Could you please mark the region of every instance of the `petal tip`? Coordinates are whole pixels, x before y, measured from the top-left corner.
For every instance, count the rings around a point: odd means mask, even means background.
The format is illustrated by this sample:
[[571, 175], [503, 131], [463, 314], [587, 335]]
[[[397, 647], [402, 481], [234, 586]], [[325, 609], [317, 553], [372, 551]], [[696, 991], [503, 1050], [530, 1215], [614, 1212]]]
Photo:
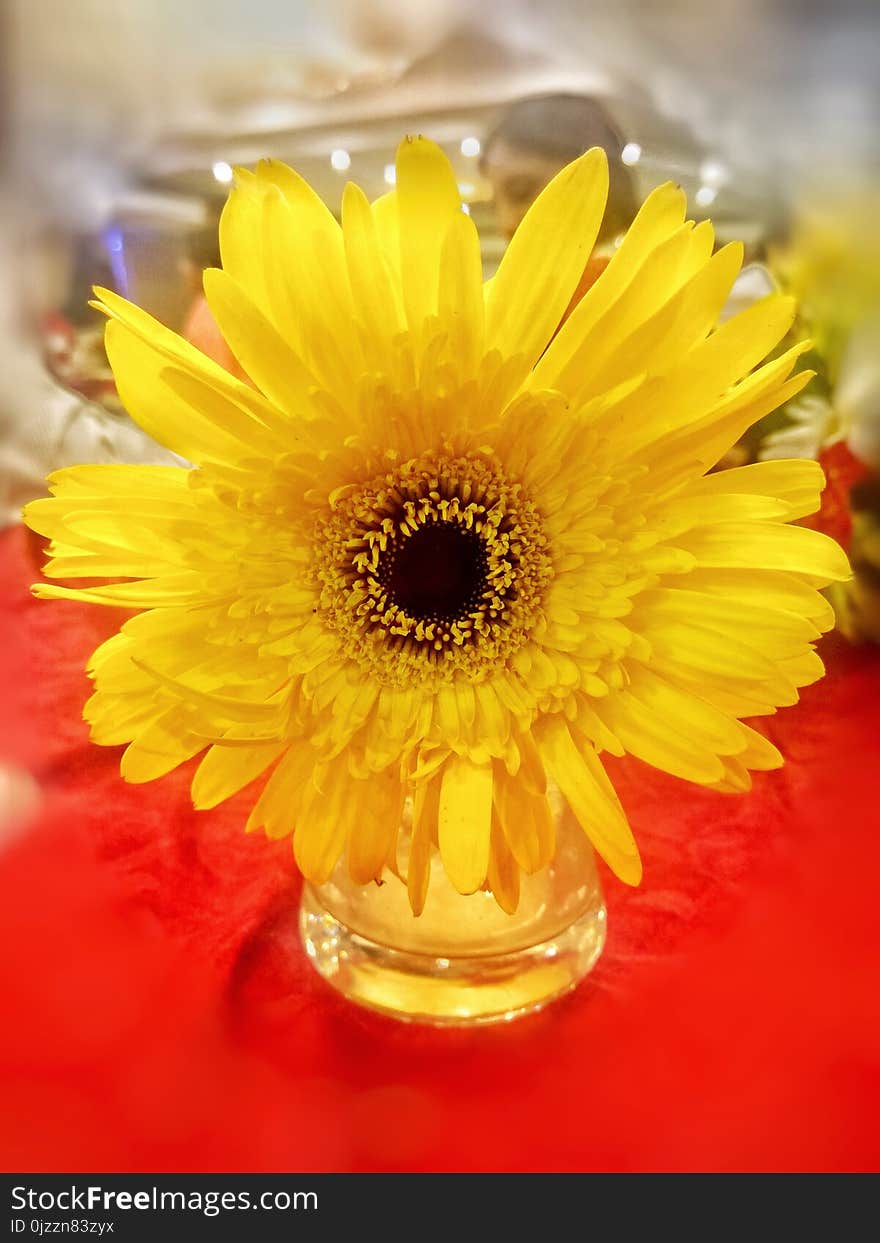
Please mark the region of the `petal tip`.
[[631, 887], [639, 887], [643, 879], [643, 866], [640, 856], [637, 854], [633, 856], [624, 856], [615, 860], [612, 869], [619, 880]]

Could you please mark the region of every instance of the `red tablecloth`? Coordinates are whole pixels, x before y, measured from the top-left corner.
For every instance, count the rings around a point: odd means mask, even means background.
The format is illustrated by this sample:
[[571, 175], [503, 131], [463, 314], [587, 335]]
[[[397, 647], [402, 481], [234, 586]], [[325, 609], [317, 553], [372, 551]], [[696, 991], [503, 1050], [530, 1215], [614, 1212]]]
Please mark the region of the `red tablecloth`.
[[790, 759], [784, 771], [760, 776], [747, 797], [717, 795], [659, 775], [635, 762], [616, 762], [613, 773], [643, 849], [647, 875], [641, 890], [629, 891], [605, 874], [610, 923], [607, 950], [592, 977], [576, 994], [539, 1015], [498, 1029], [440, 1031], [396, 1024], [347, 1005], [313, 974], [299, 948], [296, 925], [298, 887], [289, 846], [242, 834], [242, 800], [207, 814], [191, 811], [185, 771], [147, 787], [127, 787], [118, 776], [119, 750], [91, 747], [79, 715], [88, 687], [81, 667], [94, 645], [120, 622], [110, 611], [34, 602], [25, 591], [34, 573], [22, 530], [0, 540], [5, 598], [0, 646], [6, 665], [6, 756], [30, 767], [45, 787], [43, 811], [28, 830], [0, 841], [0, 1044], [3, 1169], [94, 1171], [876, 1169], [880, 1163], [880, 917], [880, 823], [877, 794], [880, 652], [825, 642], [828, 677], [765, 726]]

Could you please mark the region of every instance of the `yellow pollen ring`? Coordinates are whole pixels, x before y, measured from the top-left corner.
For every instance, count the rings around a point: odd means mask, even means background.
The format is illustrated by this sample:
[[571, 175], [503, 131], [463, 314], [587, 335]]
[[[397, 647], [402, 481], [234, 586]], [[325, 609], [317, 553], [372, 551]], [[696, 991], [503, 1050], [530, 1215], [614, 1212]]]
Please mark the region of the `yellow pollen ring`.
[[346, 654], [371, 670], [384, 684], [407, 685], [447, 681], [458, 675], [477, 682], [497, 671], [528, 638], [538, 620], [552, 569], [537, 507], [498, 466], [482, 458], [428, 456], [412, 460], [339, 498], [316, 526], [312, 572], [320, 593], [320, 611], [327, 626], [343, 638]]

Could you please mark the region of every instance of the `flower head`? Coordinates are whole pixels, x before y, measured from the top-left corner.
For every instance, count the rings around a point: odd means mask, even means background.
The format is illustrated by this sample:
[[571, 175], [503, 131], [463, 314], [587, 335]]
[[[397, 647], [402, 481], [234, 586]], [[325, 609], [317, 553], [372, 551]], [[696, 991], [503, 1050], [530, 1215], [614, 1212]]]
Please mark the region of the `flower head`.
[[815, 462], [774, 462], [706, 474], [751, 424], [801, 389], [809, 374], [790, 375], [802, 346], [758, 367], [792, 324], [793, 300], [775, 294], [718, 326], [719, 314], [742, 261], [738, 244], [714, 252], [711, 225], [686, 222], [683, 192], [668, 184], [651, 193], [613, 260], [556, 333], [599, 231], [608, 183], [604, 153], [594, 149], [563, 170], [533, 205], [491, 281], [483, 283], [478, 239], [444, 155], [424, 138], [400, 145], [395, 191], [371, 205], [355, 185], [345, 188], [341, 226], [294, 171], [272, 162], [239, 173], [221, 222], [222, 269], [205, 273], [210, 308], [252, 385], [231, 377], [135, 306], [104, 290], [108, 353], [127, 409], [146, 430], [196, 467], [78, 466], [52, 476], [54, 497], [28, 506], [27, 522], [53, 539], [47, 576], [127, 579], [110, 585], [38, 585], [38, 594], [142, 609], [91, 657], [96, 690], [85, 709], [96, 743], [124, 744], [123, 777], [147, 782], [204, 751], [191, 787], [197, 807], [211, 807], [270, 770], [247, 823], [275, 837], [290, 834], [302, 872], [323, 882], [344, 854], [352, 879], [365, 883], [396, 867], [399, 829], [405, 818], [411, 834], [406, 878], [413, 910], [422, 910], [433, 848], [461, 893], [489, 887], [505, 910], [516, 908], [520, 870], [538, 871], [555, 852], [547, 783], [558, 788], [601, 855], [624, 881], [639, 883], [639, 852], [599, 756], [627, 752], [688, 780], [732, 791], [749, 788], [749, 770], [777, 767], [779, 752], [738, 718], [772, 712], [823, 673], [812, 643], [834, 620], [818, 588], [849, 573], [838, 545], [789, 521], [815, 509], [823, 476]]

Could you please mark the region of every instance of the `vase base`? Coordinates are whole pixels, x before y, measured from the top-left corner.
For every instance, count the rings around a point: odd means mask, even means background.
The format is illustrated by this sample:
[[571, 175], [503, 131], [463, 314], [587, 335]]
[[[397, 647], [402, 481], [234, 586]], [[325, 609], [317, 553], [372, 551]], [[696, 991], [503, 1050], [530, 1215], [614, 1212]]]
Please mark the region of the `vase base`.
[[300, 912], [300, 934], [307, 954], [315, 970], [348, 1000], [400, 1020], [439, 1025], [464, 1026], [505, 1022], [535, 1011], [574, 988], [594, 966], [605, 944], [606, 914], [601, 896], [575, 921], [547, 940], [510, 952], [444, 958], [394, 948], [360, 935], [328, 912], [310, 885], [305, 885]]

